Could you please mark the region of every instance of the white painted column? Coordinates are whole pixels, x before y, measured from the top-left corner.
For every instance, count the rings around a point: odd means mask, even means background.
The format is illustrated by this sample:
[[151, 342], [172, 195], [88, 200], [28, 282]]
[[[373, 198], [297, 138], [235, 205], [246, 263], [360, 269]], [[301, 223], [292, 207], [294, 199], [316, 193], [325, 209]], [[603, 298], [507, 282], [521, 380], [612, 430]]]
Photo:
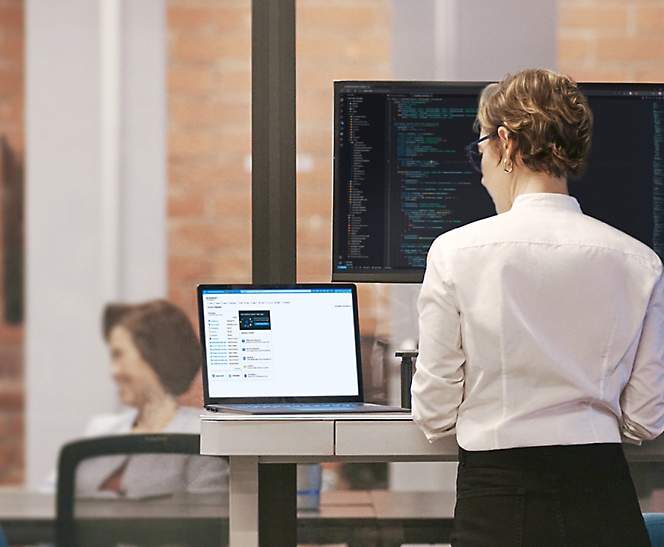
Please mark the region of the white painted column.
[[[412, 80], [494, 81], [525, 68], [539, 67], [556, 70], [557, 0], [417, 0], [392, 0], [392, 79]], [[454, 490], [454, 464], [437, 463], [394, 463], [390, 469], [390, 487], [397, 490]], [[416, 303], [420, 285], [393, 285], [391, 299], [391, 325], [393, 350], [404, 349], [410, 340], [418, 338]]]
[[101, 335], [101, 310], [108, 300], [141, 300], [166, 295], [166, 37], [164, 0], [56, 0], [26, 0], [26, 468], [27, 486], [37, 488], [55, 465], [59, 449], [64, 441], [81, 436], [92, 414], [117, 410], [116, 390], [109, 376], [108, 359]]

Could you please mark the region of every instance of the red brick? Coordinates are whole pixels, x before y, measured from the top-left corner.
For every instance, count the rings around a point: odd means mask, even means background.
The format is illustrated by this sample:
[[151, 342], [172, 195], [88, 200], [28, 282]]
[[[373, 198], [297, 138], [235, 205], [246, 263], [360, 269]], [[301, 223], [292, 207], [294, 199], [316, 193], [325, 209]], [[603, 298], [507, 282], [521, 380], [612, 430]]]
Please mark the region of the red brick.
[[194, 324], [193, 318], [197, 317], [197, 298], [195, 285], [189, 282], [183, 284], [181, 283], [175, 286], [172, 281], [169, 283], [168, 296], [168, 300], [175, 304], [183, 310]]
[[314, 282], [329, 282], [331, 278], [331, 257], [321, 258], [302, 256], [298, 255], [297, 264], [297, 281], [301, 283]]
[[626, 70], [618, 68], [595, 68], [566, 66], [561, 64], [558, 69], [564, 73], [569, 75], [577, 81], [582, 82], [623, 82], [627, 81], [627, 74]]
[[300, 130], [298, 134], [298, 151], [305, 153], [321, 153], [330, 154], [333, 148], [333, 136], [331, 131], [320, 131], [312, 130], [306, 131]]
[[560, 15], [558, 24], [560, 28], [626, 28], [627, 24], [627, 8], [624, 6], [605, 6], [591, 5], [587, 6], [567, 5], [562, 5], [559, 11]]
[[328, 191], [331, 187], [332, 181], [332, 164], [331, 157], [317, 157], [314, 164], [314, 170], [307, 173], [298, 173], [298, 183], [303, 187], [302, 191], [311, 191], [316, 193]]
[[245, 29], [250, 32], [251, 26], [251, 10], [249, 5], [245, 8], [235, 8], [231, 7], [223, 8], [218, 8], [213, 11], [212, 20], [217, 27], [222, 30], [235, 29]]
[[664, 82], [664, 66], [661, 68], [657, 68], [640, 70], [636, 72], [635, 80], [638, 82], [642, 82], [659, 83]]
[[11, 62], [22, 63], [24, 56], [24, 41], [22, 35], [16, 36], [4, 35], [0, 41], [0, 59], [5, 62]]
[[168, 198], [168, 213], [169, 217], [199, 216], [204, 214], [205, 210], [205, 201], [203, 196], [186, 194], [188, 195], [170, 195]]
[[251, 150], [251, 136], [249, 130], [245, 131], [226, 131], [215, 136], [214, 141], [214, 148], [215, 152], [226, 155], [249, 154]]
[[214, 91], [223, 92], [245, 93], [249, 95], [251, 91], [251, 72], [248, 70], [227, 70], [214, 74]]
[[248, 187], [250, 183], [250, 173], [245, 170], [242, 161], [228, 162], [224, 163], [206, 162], [201, 161], [197, 163], [190, 163], [177, 168], [178, 174], [177, 178], [181, 185], [194, 188], [211, 186], [218, 187], [221, 185], [244, 186]]
[[343, 31], [350, 28], [357, 30], [363, 27], [373, 27], [376, 23], [376, 10], [370, 7], [318, 6], [302, 6], [297, 11], [297, 19], [298, 25], [302, 28], [319, 28], [328, 29], [335, 28]]
[[578, 38], [559, 38], [557, 43], [558, 57], [559, 61], [574, 60], [583, 59], [587, 57], [589, 52], [589, 43], [586, 39]]
[[331, 218], [314, 215], [298, 215], [297, 239], [299, 247], [315, 250], [331, 249]]
[[389, 37], [385, 36], [354, 36], [344, 40], [343, 47], [344, 58], [351, 60], [376, 61], [382, 61], [389, 62], [391, 49]]
[[178, 100], [171, 102], [170, 109], [172, 119], [176, 122], [185, 125], [201, 126], [208, 125], [216, 126], [228, 123], [245, 123], [249, 128], [250, 120], [250, 107], [248, 103], [202, 100]]
[[171, 132], [169, 135], [168, 147], [170, 156], [199, 156], [209, 154], [211, 150], [211, 137], [209, 133], [198, 131], [190, 131], [188, 132]]
[[18, 5], [14, 6], [6, 6], [0, 7], [0, 29], [16, 29], [22, 31], [24, 23], [24, 11], [22, 5]]
[[191, 279], [201, 278], [210, 275], [210, 262], [208, 258], [202, 257], [180, 257], [170, 256], [168, 262], [168, 272], [169, 278], [177, 279], [181, 281]]
[[296, 38], [297, 58], [302, 60], [309, 59], [329, 59], [336, 60], [341, 57], [341, 42], [339, 37], [327, 35], [314, 35], [308, 36], [298, 35]]
[[233, 29], [243, 29], [250, 30], [251, 26], [251, 15], [249, 7], [245, 8], [237, 7], [211, 7], [201, 6], [199, 7], [171, 7], [168, 11], [168, 24], [170, 29], [176, 29], [182, 31], [188, 31], [199, 32], [203, 30], [216, 29], [226, 30]]
[[200, 68], [169, 68], [168, 73], [168, 90], [169, 94], [177, 93], [202, 94], [209, 93], [211, 86], [211, 82], [212, 78], [208, 69]]
[[242, 248], [250, 245], [250, 223], [248, 220], [246, 225], [228, 224], [221, 225], [216, 223], [205, 222], [187, 223], [173, 228], [169, 244], [173, 247], [194, 248], [214, 251], [221, 248]]
[[250, 191], [245, 191], [243, 192], [224, 192], [223, 195], [215, 199], [215, 214], [226, 217], [232, 216], [243, 217], [247, 219], [251, 219], [251, 195]]
[[9, 432], [12, 437], [20, 443], [25, 431], [23, 413], [22, 411], [20, 412], [16, 412], [11, 418], [9, 424]]
[[167, 14], [169, 29], [188, 30], [200, 31], [213, 25], [213, 17], [214, 9], [207, 7], [169, 7]]
[[250, 53], [251, 42], [249, 36], [214, 36], [210, 37], [181, 37], [177, 39], [174, 50], [174, 57], [181, 60], [196, 61], [212, 61], [220, 59], [246, 59]]
[[316, 121], [321, 122], [331, 122], [333, 114], [333, 110], [332, 89], [327, 93], [320, 93], [308, 98], [299, 98], [297, 101], [297, 117], [301, 120], [305, 119], [310, 122]]
[[23, 156], [24, 152], [25, 140], [25, 135], [22, 127], [14, 128], [8, 125], [5, 129], [4, 136], [12, 149], [20, 156]]
[[660, 6], [638, 6], [636, 14], [636, 24], [638, 29], [645, 30], [655, 30], [659, 31], [664, 30], [664, 7]]
[[656, 37], [622, 38], [601, 38], [597, 40], [597, 58], [601, 60], [622, 60], [631, 62], [641, 60], [661, 60], [664, 49], [664, 36], [658, 36]]
[[11, 342], [22, 344], [24, 337], [24, 329], [23, 325], [11, 325], [4, 323], [0, 321], [0, 344], [5, 344]]
[[17, 70], [0, 70], [0, 95], [5, 95], [22, 96], [23, 92], [23, 86], [24, 80], [22, 70], [15, 69]]
[[222, 283], [251, 283], [251, 257], [231, 256], [222, 256], [216, 260], [214, 270], [215, 277]]
[[298, 193], [297, 203], [298, 217], [307, 217], [316, 216], [321, 217], [327, 220], [331, 218], [332, 214], [332, 198], [331, 187], [329, 192], [321, 194], [317, 193], [308, 194]]
[[20, 97], [11, 96], [0, 99], [0, 124], [22, 124], [24, 117], [24, 100]]

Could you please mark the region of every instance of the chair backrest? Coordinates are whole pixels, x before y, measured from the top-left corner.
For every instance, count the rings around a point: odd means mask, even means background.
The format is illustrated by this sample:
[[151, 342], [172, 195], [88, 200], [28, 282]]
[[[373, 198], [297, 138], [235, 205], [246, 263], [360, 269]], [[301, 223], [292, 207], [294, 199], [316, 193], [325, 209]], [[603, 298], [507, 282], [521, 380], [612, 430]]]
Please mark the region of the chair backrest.
[[643, 515], [647, 530], [653, 547], [664, 547], [664, 513], [645, 513]]
[[127, 544], [144, 547], [163, 546], [201, 547], [225, 545], [228, 540], [228, 464], [226, 458], [203, 456], [199, 454], [200, 438], [198, 434], [134, 434], [84, 439], [67, 444], [61, 450], [58, 468], [56, 535], [57, 547], [112, 547]]

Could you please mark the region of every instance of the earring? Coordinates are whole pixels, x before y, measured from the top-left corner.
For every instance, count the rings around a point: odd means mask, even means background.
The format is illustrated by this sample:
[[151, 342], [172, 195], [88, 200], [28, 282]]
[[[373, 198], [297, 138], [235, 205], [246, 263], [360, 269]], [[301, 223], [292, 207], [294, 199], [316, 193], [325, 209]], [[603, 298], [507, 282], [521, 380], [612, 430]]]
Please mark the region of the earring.
[[513, 162], [510, 162], [509, 169], [507, 166], [507, 158], [505, 158], [504, 161], [504, 172], [509, 173], [511, 173], [513, 170]]

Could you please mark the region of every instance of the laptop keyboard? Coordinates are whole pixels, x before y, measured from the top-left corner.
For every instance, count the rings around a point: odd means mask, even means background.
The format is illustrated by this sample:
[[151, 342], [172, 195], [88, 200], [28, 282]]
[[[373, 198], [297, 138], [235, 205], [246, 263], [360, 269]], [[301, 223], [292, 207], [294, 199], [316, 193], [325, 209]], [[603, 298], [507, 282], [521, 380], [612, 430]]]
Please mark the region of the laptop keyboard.
[[298, 411], [305, 411], [309, 410], [321, 412], [328, 409], [331, 410], [352, 410], [362, 406], [362, 403], [317, 403], [313, 404], [307, 403], [289, 403], [285, 404], [275, 403], [266, 403], [262, 404], [233, 404], [234, 408], [250, 410], [266, 410], [282, 408], [292, 409]]

